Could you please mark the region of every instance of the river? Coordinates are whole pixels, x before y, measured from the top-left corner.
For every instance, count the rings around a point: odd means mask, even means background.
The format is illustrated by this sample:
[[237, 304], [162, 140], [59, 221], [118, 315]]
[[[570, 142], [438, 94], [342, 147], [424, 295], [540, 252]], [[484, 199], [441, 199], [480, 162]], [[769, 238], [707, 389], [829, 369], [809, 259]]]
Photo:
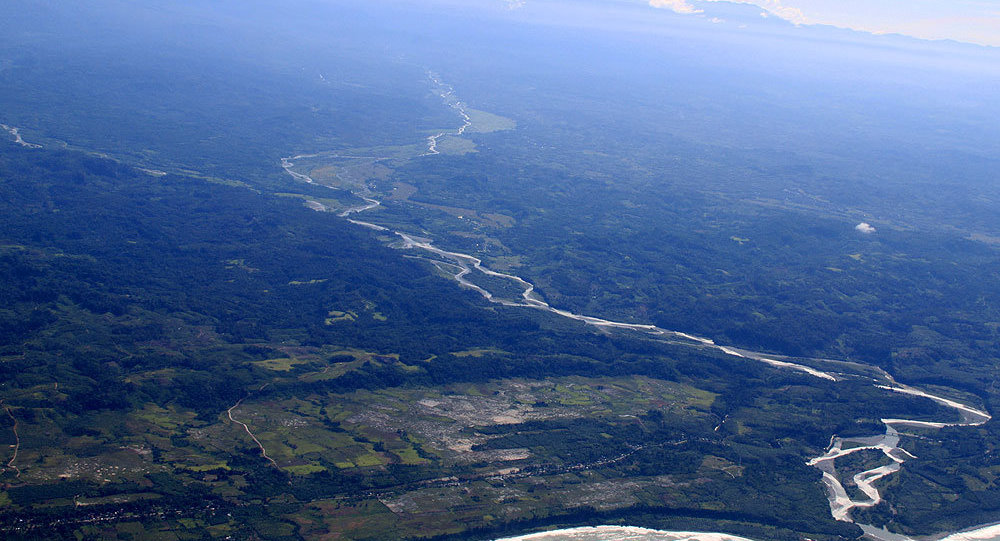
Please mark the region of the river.
[[[338, 215], [351, 223], [380, 232], [389, 232], [397, 238], [390, 246], [402, 250], [419, 250], [425, 253], [421, 257], [452, 277], [459, 285], [477, 292], [488, 301], [506, 306], [542, 310], [600, 328], [626, 330], [644, 333], [655, 339], [668, 339], [672, 342], [702, 349], [713, 349], [730, 356], [764, 363], [777, 369], [797, 371], [827, 381], [841, 381], [846, 373], [824, 371], [812, 366], [775, 358], [779, 356], [715, 344], [713, 340], [651, 325], [614, 321], [572, 312], [551, 306], [536, 294], [534, 285], [522, 277], [492, 270], [484, 265], [481, 259], [469, 254], [445, 250], [434, 245], [431, 240], [351, 217], [378, 207], [382, 204], [368, 194], [357, 194], [365, 203], [341, 211]], [[886, 432], [866, 437], [841, 438], [834, 435], [826, 452], [806, 462], [822, 471], [832, 515], [836, 520], [852, 522], [851, 509], [876, 506], [882, 499], [875, 482], [899, 471], [905, 461], [917, 458], [900, 446], [900, 429], [907, 427], [934, 428], [981, 425], [992, 419], [988, 413], [966, 404], [897, 382], [886, 372], [878, 370], [875, 376], [866, 376], [873, 385], [890, 393], [899, 393], [926, 398], [957, 412], [961, 419], [957, 422], [937, 422], [891, 418], [881, 419]], [[547, 532], [509, 539], [606, 541], [624, 539], [679, 541], [748, 541], [742, 538], [720, 533], [669, 532], [626, 527], [603, 526], [595, 528], [577, 528]], [[836, 467], [836, 460], [862, 450], [876, 450], [888, 457], [892, 463], [855, 474], [851, 479], [866, 498], [857, 500], [849, 497]], [[432, 74], [431, 79], [439, 87], [442, 99], [463, 117], [463, 126], [427, 138], [428, 151], [419, 156], [437, 155], [437, 140], [446, 135], [461, 136], [472, 123], [461, 101], [454, 97], [453, 90]], [[520, 300], [502, 299], [486, 288], [467, 279], [474, 272], [511, 282], [521, 289]], [[1000, 525], [993, 524], [962, 532], [935, 536], [943, 541], [977, 541], [1000, 540]], [[868, 536], [879, 541], [909, 541], [908, 537], [890, 533], [873, 525], [859, 524]], [[294, 160], [317, 155], [313, 154], [282, 158], [281, 165], [294, 180], [320, 185], [306, 174], [294, 171]], [[376, 159], [380, 157], [337, 156], [341, 158]], [[837, 366], [851, 366], [849, 362], [838, 362]]]

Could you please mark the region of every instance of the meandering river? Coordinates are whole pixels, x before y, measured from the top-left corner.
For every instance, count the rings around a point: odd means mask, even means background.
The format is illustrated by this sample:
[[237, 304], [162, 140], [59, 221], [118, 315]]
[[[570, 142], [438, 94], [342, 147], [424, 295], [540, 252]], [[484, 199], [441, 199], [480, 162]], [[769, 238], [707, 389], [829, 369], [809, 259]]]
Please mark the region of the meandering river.
[[[352, 223], [375, 231], [391, 233], [398, 239], [389, 245], [400, 250], [420, 250], [423, 258], [453, 278], [459, 285], [477, 292], [488, 301], [506, 306], [541, 310], [597, 327], [642, 332], [656, 339], [664, 339], [702, 349], [713, 349], [731, 356], [764, 363], [778, 369], [798, 371], [827, 381], [841, 381], [847, 374], [821, 370], [815, 367], [780, 359], [773, 355], [716, 344], [713, 340], [651, 325], [613, 321], [553, 307], [538, 296], [532, 283], [521, 277], [488, 269], [479, 257], [436, 247], [431, 240], [351, 217], [381, 206], [380, 202], [367, 194], [354, 194], [364, 200], [363, 204], [342, 210], [338, 215]], [[868, 376], [872, 384], [890, 393], [900, 393], [926, 398], [957, 412], [960, 418], [959, 422], [929, 421], [888, 418], [880, 420], [885, 427], [884, 433], [863, 437], [842, 438], [834, 435], [826, 452], [806, 462], [822, 471], [833, 518], [852, 523], [851, 510], [875, 506], [883, 499], [875, 484], [880, 480], [900, 470], [903, 462], [917, 458], [900, 446], [900, 431], [906, 427], [935, 428], [982, 425], [992, 418], [988, 413], [966, 404], [897, 382], [887, 373], [881, 371], [875, 376]], [[608, 526], [593, 528], [577, 528], [547, 532], [514, 538], [508, 540], [550, 540], [605, 541], [624, 539], [656, 541], [749, 541], [742, 538], [720, 533], [671, 532]], [[880, 451], [890, 460], [889, 464], [855, 474], [851, 479], [863, 495], [863, 499], [852, 499], [844, 487], [844, 480], [836, 467], [836, 460], [863, 450]], [[461, 136], [472, 123], [461, 102], [454, 98], [452, 89], [432, 74], [431, 78], [441, 90], [440, 96], [463, 117], [463, 126], [428, 137], [427, 150], [422, 156], [437, 155], [437, 140], [446, 135]], [[475, 272], [510, 283], [521, 290], [519, 299], [504, 298], [468, 278]], [[1000, 525], [990, 525], [945, 536], [942, 541], [975, 541], [1000, 540]], [[294, 180], [317, 184], [308, 174], [294, 171], [294, 160], [317, 156], [313, 154], [282, 158], [281, 165]], [[880, 541], [905, 541], [909, 538], [888, 532], [872, 525], [859, 524], [867, 535]], [[384, 159], [375, 157], [338, 156], [342, 158]], [[321, 211], [327, 208], [317, 203], [309, 207]]]

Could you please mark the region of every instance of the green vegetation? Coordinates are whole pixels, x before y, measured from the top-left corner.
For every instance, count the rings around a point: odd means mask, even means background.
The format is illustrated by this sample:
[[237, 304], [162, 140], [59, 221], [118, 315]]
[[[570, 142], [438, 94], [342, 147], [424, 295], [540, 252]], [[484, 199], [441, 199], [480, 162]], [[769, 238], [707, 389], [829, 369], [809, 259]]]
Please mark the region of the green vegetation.
[[[263, 199], [252, 191], [171, 176], [154, 180], [109, 161], [63, 152], [3, 154], [4, 245], [6, 341], [3, 349], [7, 404], [18, 422], [20, 476], [6, 469], [5, 515], [54, 532], [54, 516], [71, 517], [58, 531], [95, 534], [88, 517], [114, 510], [113, 534], [206, 531], [225, 536], [240, 531], [280, 534], [306, 527], [344, 529], [370, 513], [395, 536], [557, 523], [568, 515], [626, 513], [650, 505], [673, 516], [702, 517], [705, 508], [744, 523], [776, 523], [820, 535], [844, 530], [827, 516], [816, 472], [802, 464], [839, 427], [810, 420], [780, 435], [796, 434], [803, 447], [771, 456], [772, 405], [755, 397], [779, 392], [776, 386], [801, 379], [723, 357], [707, 360], [698, 352], [634, 338], [613, 338], [560, 322], [540, 313], [489, 309], [481, 299], [403, 259], [348, 226], [282, 198]], [[760, 482], [719, 497], [735, 479], [748, 480], [751, 469], [764, 476], [793, 475], [804, 491], [796, 514], [810, 517], [797, 525], [786, 521], [785, 483]], [[750, 437], [712, 429], [723, 415], [759, 425]], [[355, 511], [328, 517], [318, 526], [308, 517], [328, 500]], [[330, 306], [350, 307], [350, 325], [324, 325]], [[426, 509], [461, 504], [463, 512], [426, 521]], [[203, 230], [228, 229], [227, 244], [205, 239]], [[385, 282], [358, 274], [357, 268], [378, 265]], [[275, 463], [271, 464], [237, 421], [245, 423]], [[729, 373], [744, 373], [736, 396]], [[286, 501], [281, 506], [252, 504], [258, 498]], [[414, 288], [408, 295], [385, 295], [400, 286]], [[84, 172], [84, 184], [58, 170]], [[836, 423], [850, 423], [857, 412], [848, 410]], [[303, 288], [303, 276], [324, 276]]]
[[[283, 198], [171, 175], [154, 180], [127, 167], [74, 153], [35, 151], [4, 154], [5, 239], [3, 261], [8, 285], [4, 367], [10, 385], [6, 400], [18, 422], [20, 472], [5, 470], [7, 515], [53, 528], [46, 512], [78, 516], [65, 527], [88, 536], [87, 516], [114, 508], [121, 531], [392, 532], [385, 536], [523, 530], [546, 524], [639, 519], [644, 526], [665, 527], [692, 520], [706, 529], [725, 520], [761, 535], [771, 527], [818, 536], [851, 536], [855, 531], [830, 519], [818, 472], [803, 463], [826, 446], [831, 434], [867, 434], [882, 430], [876, 419], [895, 416], [941, 419], [950, 415], [926, 401], [885, 393], [862, 381], [828, 384], [758, 364], [627, 336], [608, 336], [540, 312], [499, 309], [433, 275], [422, 263], [401, 259], [361, 231]], [[910, 488], [913, 473], [934, 463], [907, 468], [891, 483], [896, 510], [912, 490], [927, 492], [926, 479], [938, 479], [941, 505], [959, 506], [955, 493], [987, 494], [994, 490], [997, 467], [987, 462], [954, 476], [923, 477], [921, 488]], [[239, 507], [263, 498], [287, 503], [251, 506], [256, 517], [248, 526], [228, 517]], [[921, 455], [955, 457], [948, 439]], [[857, 471], [873, 466], [865, 454], [842, 466]], [[343, 511], [319, 519], [315, 511], [329, 504]], [[884, 505], [858, 515], [883, 521]], [[462, 511], [429, 519], [428, 512], [445, 507]], [[225, 245], [202, 231], [227, 230]], [[175, 523], [157, 518], [162, 510], [181, 514]], [[83, 171], [86, 183], [58, 171]], [[895, 523], [918, 532], [926, 523]], [[245, 423], [269, 458], [238, 423]], [[115, 208], [117, 215], [95, 213], [93, 209]]]
[[467, 131], [475, 133], [490, 133], [494, 132], [514, 129], [518, 123], [512, 119], [504, 117], [485, 111], [474, 109], [466, 108], [465, 111], [469, 115], [471, 124]]
[[[9, 11], [0, 41], [0, 89], [4, 119], [42, 149], [0, 145], [0, 538], [485, 539], [547, 527], [615, 523], [670, 529], [725, 531], [759, 539], [851, 540], [860, 530], [831, 518], [819, 472], [804, 463], [828, 447], [831, 436], [868, 436], [883, 431], [882, 417], [957, 421], [956, 413], [926, 400], [874, 388], [866, 378], [884, 369], [899, 380], [994, 411], [1000, 403], [999, 251], [995, 81], [951, 74], [914, 86], [920, 70], [835, 64], [826, 50], [804, 66], [780, 52], [696, 38], [679, 58], [673, 41], [559, 28], [532, 42], [510, 21], [388, 10], [378, 2], [339, 3], [321, 16], [302, 8], [240, 3], [237, 17], [219, 17], [228, 2], [165, 6], [115, 2], [116, 17], [103, 17], [99, 2]], [[853, 517], [912, 535], [956, 530], [1000, 517], [1000, 427], [906, 429], [902, 445], [919, 458], [882, 482], [886, 502]], [[396, 250], [394, 230], [413, 234], [528, 280], [549, 304], [575, 313], [660, 326], [774, 354], [851, 360], [865, 365], [805, 360], [844, 375], [836, 383], [636, 333], [592, 327], [539, 310], [503, 306], [455, 285], [453, 265], [428, 263], [426, 250]], [[519, 300], [521, 285], [474, 271], [465, 278], [505, 300]], [[837, 463], [851, 473], [886, 463], [878, 453], [859, 452]], [[390, 228], [383, 232], [353, 225], [336, 215], [363, 205], [362, 195], [382, 205], [349, 217]], [[835, 79], [844, 72], [868, 77], [879, 95], [859, 99], [856, 81]], [[878, 227], [871, 235], [854, 230], [862, 220]], [[425, 139], [444, 131], [433, 155]], [[472, 123], [460, 136], [461, 108]]]

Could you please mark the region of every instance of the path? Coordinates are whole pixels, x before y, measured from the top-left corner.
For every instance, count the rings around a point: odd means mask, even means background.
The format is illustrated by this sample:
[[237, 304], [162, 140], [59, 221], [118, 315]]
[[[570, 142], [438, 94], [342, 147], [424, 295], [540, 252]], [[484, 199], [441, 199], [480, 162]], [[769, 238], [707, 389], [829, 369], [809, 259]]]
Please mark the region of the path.
[[[249, 392], [248, 395], [242, 398], [235, 404], [227, 410], [227, 415], [230, 421], [240, 425], [244, 428], [246, 432], [259, 448], [262, 456], [266, 459], [275, 467], [281, 469], [278, 465], [267, 453], [265, 448], [256, 436], [252, 432], [247, 424], [235, 419], [233, 416], [233, 410], [239, 407], [244, 400], [250, 396]], [[259, 389], [258, 392], [264, 389], [269, 384], [266, 384]]]

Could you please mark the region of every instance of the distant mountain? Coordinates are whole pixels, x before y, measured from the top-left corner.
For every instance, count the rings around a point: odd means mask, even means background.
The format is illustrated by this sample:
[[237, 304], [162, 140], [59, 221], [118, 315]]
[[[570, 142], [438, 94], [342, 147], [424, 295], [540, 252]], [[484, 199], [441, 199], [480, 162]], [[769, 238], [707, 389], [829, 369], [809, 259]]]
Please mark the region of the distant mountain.
[[801, 37], [849, 42], [864, 42], [869, 44], [885, 46], [912, 46], [928, 48], [948, 48], [956, 51], [975, 52], [992, 55], [997, 55], [997, 48], [951, 40], [930, 40], [896, 33], [881, 34], [824, 24], [796, 24], [787, 20], [767, 9], [754, 4], [720, 1], [691, 0], [687, 3], [701, 11], [697, 16], [719, 24], [728, 24], [747, 29], [792, 32]]

